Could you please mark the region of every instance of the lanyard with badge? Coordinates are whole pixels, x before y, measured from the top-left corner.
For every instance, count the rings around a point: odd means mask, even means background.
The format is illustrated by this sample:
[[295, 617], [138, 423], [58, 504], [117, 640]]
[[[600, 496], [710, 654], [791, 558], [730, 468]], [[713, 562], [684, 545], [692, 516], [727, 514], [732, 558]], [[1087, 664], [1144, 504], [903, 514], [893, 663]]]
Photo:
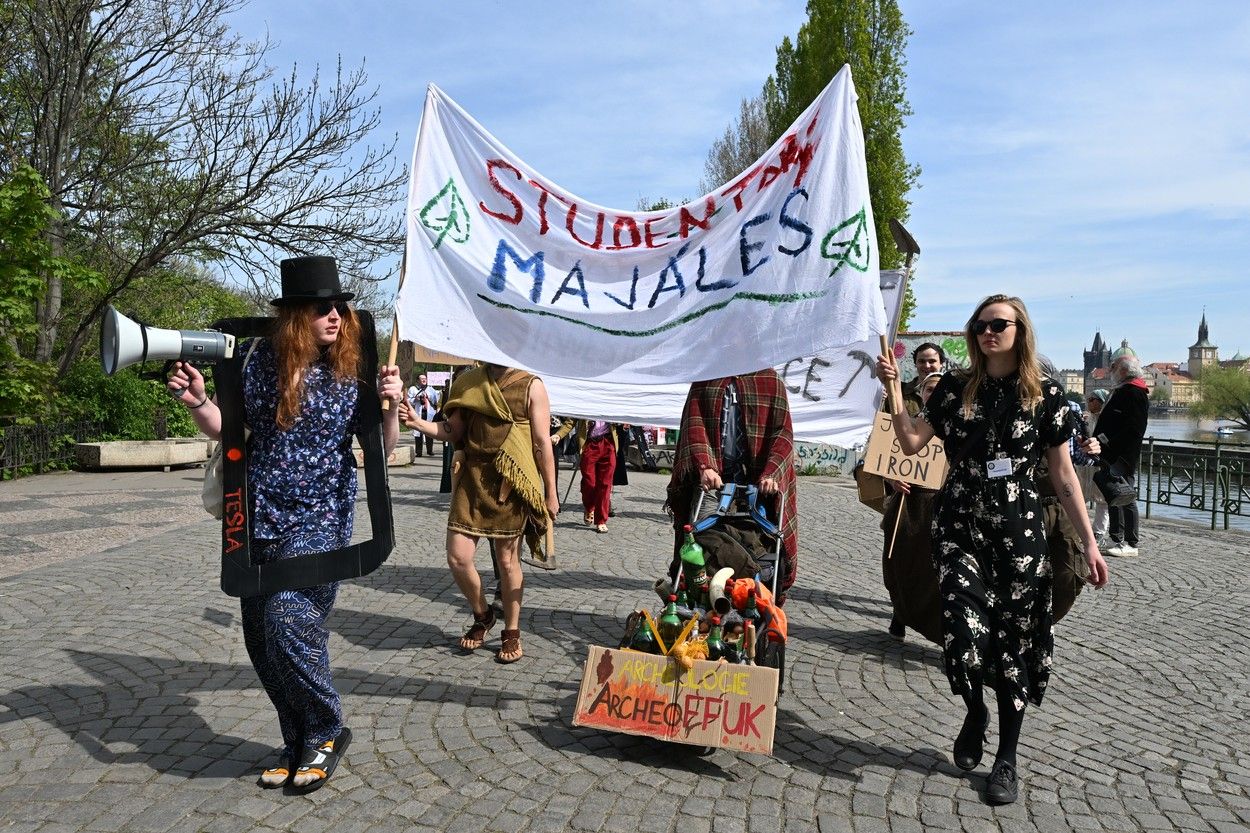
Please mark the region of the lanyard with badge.
[[1010, 423], [1014, 415], [1014, 408], [1009, 407], [1011, 400], [1007, 400], [1000, 408], [1001, 414], [997, 413], [990, 418], [991, 443], [989, 449], [992, 455], [986, 464], [987, 479], [996, 479], [1011, 476], [1014, 470], [1013, 460], [1002, 450], [1001, 439], [1007, 435]]

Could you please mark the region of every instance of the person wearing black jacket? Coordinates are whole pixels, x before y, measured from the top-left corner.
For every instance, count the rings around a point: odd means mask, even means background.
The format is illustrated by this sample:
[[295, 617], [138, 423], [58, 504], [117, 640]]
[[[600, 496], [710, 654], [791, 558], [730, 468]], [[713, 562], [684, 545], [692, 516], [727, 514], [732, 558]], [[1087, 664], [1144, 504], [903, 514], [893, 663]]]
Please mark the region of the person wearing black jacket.
[[[1127, 355], [1116, 358], [1112, 363], [1110, 370], [1117, 385], [1100, 413], [1093, 433], [1102, 445], [1101, 459], [1106, 463], [1113, 465], [1133, 483], [1148, 419], [1149, 399], [1140, 364], [1136, 356]], [[1139, 513], [1137, 501], [1122, 507], [1109, 507], [1109, 536], [1112, 544], [1104, 553], [1109, 556], [1128, 557], [1139, 555]]]

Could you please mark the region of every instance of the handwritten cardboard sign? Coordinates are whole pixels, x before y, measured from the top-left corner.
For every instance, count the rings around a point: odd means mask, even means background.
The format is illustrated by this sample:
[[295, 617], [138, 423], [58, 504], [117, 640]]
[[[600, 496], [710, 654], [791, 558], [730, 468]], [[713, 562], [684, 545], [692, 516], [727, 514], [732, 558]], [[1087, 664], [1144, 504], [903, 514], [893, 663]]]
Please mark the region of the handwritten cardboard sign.
[[879, 412], [877, 416], [864, 453], [864, 470], [869, 473], [931, 489], [939, 489], [945, 478], [948, 465], [942, 442], [935, 437], [915, 455], [907, 455], [902, 452], [895, 433], [892, 417], [888, 413]]
[[676, 661], [663, 656], [591, 646], [575, 709], [574, 724], [696, 745], [727, 748], [771, 755], [775, 727], [778, 674], [776, 669], [745, 665], [696, 661], [693, 669], [684, 672]]

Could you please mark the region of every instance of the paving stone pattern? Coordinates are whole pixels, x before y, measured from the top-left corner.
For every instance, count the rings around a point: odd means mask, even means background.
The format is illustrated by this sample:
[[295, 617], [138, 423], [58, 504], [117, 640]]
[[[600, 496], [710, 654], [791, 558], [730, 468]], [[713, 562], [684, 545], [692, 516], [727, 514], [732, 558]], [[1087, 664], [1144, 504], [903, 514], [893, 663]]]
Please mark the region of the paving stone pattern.
[[[343, 586], [331, 623], [333, 666], [355, 742], [331, 784], [307, 797], [260, 790], [254, 779], [278, 742], [276, 720], [244, 654], [236, 601], [220, 594], [214, 524], [198, 507], [198, 474], [182, 472], [93, 481], [89, 475], [53, 475], [0, 485], [0, 564], [8, 565], [0, 594], [0, 831], [186, 831], [293, 830], [619, 831], [623, 833], [801, 831], [1229, 831], [1250, 829], [1250, 653], [1246, 642], [1248, 538], [1173, 524], [1147, 523], [1138, 559], [1112, 561], [1112, 586], [1085, 594], [1057, 632], [1056, 671], [1044, 708], [1029, 710], [1022, 747], [1022, 796], [1018, 804], [994, 809], [980, 798], [986, 769], [967, 775], [950, 764], [949, 747], [962, 715], [942, 675], [940, 652], [921, 640], [896, 643], [885, 632], [890, 612], [880, 578], [878, 521], [841, 482], [803, 478], [801, 576], [790, 601], [789, 665], [772, 758], [721, 751], [701, 758], [691, 748], [571, 726], [571, 713], [587, 644], [613, 644], [628, 610], [647, 599], [647, 587], [663, 566], [668, 538], [661, 510], [664, 478], [631, 473], [631, 485], [619, 490], [608, 536], [582, 527], [571, 504], [558, 529], [560, 571], [527, 573], [523, 662], [499, 666], [488, 651], [466, 655], [451, 647], [469, 620], [444, 564], [445, 496], [437, 494], [437, 470], [429, 460], [391, 473], [399, 545], [376, 574]], [[130, 501], [132, 514], [97, 511]]]

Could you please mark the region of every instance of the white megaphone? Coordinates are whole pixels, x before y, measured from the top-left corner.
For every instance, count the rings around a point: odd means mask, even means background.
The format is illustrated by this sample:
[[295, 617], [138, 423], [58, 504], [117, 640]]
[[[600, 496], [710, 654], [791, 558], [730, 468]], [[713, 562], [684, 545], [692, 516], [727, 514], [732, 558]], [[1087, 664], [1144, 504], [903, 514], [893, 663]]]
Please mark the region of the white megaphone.
[[149, 360], [165, 360], [178, 359], [212, 363], [233, 357], [235, 348], [235, 336], [215, 331], [175, 330], [150, 327], [127, 318], [110, 305], [107, 309], [101, 324], [101, 361], [105, 373], [111, 376], [119, 369]]

